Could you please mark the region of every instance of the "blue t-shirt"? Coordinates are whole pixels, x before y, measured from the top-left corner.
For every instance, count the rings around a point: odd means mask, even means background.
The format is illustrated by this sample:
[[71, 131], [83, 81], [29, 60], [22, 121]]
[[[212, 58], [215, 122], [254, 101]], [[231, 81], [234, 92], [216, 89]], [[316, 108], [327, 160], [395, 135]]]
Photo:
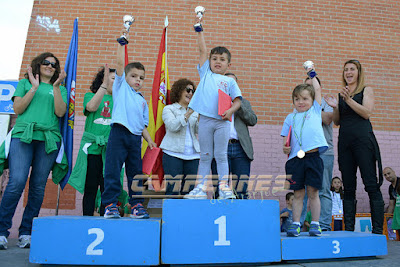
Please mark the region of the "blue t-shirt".
[[[295, 111], [287, 116], [284, 122], [281, 134], [284, 137], [288, 135], [290, 126], [292, 126], [291, 139], [290, 145], [291, 149], [288, 160], [289, 160], [297, 156], [297, 152], [301, 149], [306, 152], [313, 149], [318, 148], [320, 153], [324, 153], [328, 147], [323, 131], [321, 113], [322, 109], [318, 102], [314, 100], [313, 106], [305, 112], [300, 113], [295, 110]], [[304, 116], [305, 114], [304, 127], [303, 125], [302, 135], [300, 135]], [[295, 114], [297, 114], [295, 118], [295, 130], [293, 127], [293, 119]], [[297, 141], [296, 135], [299, 138], [302, 145], [300, 149], [299, 139]]]
[[241, 92], [236, 82], [233, 78], [219, 74], [213, 73], [210, 68], [209, 60], [205, 60], [207, 61], [201, 66], [198, 65], [197, 67], [200, 77], [200, 82], [195, 93], [192, 98], [189, 104], [189, 108], [190, 108], [202, 115], [213, 118], [222, 120], [222, 117], [218, 113], [218, 89], [220, 89], [224, 92], [228, 94], [233, 101], [237, 97], [241, 97]]
[[147, 128], [149, 121], [149, 114], [148, 107], [146, 101], [140, 92], [136, 92], [126, 81], [124, 72], [123, 75], [119, 77], [116, 73], [113, 88], [113, 105], [111, 125], [115, 123], [118, 123], [124, 126], [133, 134], [138, 135], [142, 135], [143, 130], [146, 125]]
[[283, 212], [288, 212], [289, 214], [289, 216], [287, 217], [283, 217], [282, 219], [281, 232], [287, 232], [287, 231], [289, 227], [293, 222], [293, 217], [292, 210], [287, 209], [289, 208], [285, 208], [281, 210], [280, 214], [285, 213]]

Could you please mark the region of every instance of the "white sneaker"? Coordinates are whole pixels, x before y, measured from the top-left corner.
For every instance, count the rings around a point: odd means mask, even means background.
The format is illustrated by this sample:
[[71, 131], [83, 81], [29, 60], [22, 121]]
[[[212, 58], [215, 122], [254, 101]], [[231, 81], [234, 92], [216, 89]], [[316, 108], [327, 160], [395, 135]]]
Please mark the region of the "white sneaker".
[[8, 244], [7, 238], [4, 236], [0, 236], [0, 250], [6, 250], [8, 248], [7, 244]]
[[201, 187], [203, 186], [197, 186], [199, 187], [195, 187], [195, 188], [183, 197], [186, 199], [207, 199], [207, 194]]
[[19, 236], [19, 237], [17, 245], [21, 248], [30, 248], [31, 240], [31, 235], [23, 235]]
[[232, 190], [231, 189], [226, 182], [224, 182], [219, 184], [219, 195], [218, 199], [236, 199], [236, 197]]

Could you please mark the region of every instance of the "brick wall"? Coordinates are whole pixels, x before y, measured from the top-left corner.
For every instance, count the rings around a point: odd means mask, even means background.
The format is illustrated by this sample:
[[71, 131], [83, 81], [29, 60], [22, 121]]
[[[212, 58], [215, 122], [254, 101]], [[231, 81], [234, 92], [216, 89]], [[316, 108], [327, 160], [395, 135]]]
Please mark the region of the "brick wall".
[[[383, 164], [391, 166], [400, 173], [400, 167], [397, 161], [400, 142], [400, 122], [398, 118], [399, 110], [396, 99], [400, 97], [398, 86], [400, 82], [400, 32], [399, 1], [394, 0], [322, 1], [315, 0], [283, 1], [218, 1], [214, 0], [203, 2], [185, 0], [175, 1], [129, 1], [69, 0], [52, 1], [36, 0], [34, 4], [21, 70], [21, 77], [32, 59], [41, 52], [48, 51], [55, 53], [64, 65], [73, 28], [73, 20], [79, 16], [79, 48], [77, 78], [75, 141], [74, 151], [76, 155], [84, 123], [82, 108], [83, 99], [98, 68], [106, 63], [115, 66], [116, 38], [120, 35], [123, 14], [132, 14], [137, 19], [130, 31], [129, 59], [142, 62], [146, 68], [146, 79], [143, 91], [148, 102], [165, 15], [168, 15], [170, 25], [168, 29], [168, 62], [171, 82], [184, 76], [198, 82], [198, 75], [195, 67], [198, 61], [195, 34], [192, 27], [195, 7], [200, 4], [206, 6], [204, 29], [208, 49], [221, 44], [228, 47], [232, 53], [232, 64], [231, 71], [237, 74], [244, 96], [250, 100], [259, 119], [258, 125], [252, 129], [256, 158], [252, 167], [253, 174], [283, 174], [285, 158], [281, 151], [280, 126], [286, 115], [292, 110], [290, 94], [295, 85], [302, 82], [305, 75], [301, 65], [306, 60], [313, 60], [323, 85], [323, 94], [335, 94], [339, 92], [342, 66], [346, 60], [356, 58], [362, 63], [367, 75], [367, 83], [375, 89], [375, 110], [372, 120], [382, 152]], [[62, 193], [60, 207], [63, 214], [79, 214], [82, 195], [68, 189]], [[53, 214], [55, 187], [49, 179], [45, 202], [40, 215]], [[367, 211], [365, 197], [359, 184], [360, 208]], [[383, 192], [387, 194], [386, 183]], [[339, 173], [335, 165], [335, 174]]]

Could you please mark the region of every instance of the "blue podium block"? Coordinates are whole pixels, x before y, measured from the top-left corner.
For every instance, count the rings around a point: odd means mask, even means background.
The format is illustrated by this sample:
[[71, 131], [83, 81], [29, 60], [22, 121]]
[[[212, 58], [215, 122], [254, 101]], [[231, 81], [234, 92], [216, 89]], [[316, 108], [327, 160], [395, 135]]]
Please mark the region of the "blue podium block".
[[158, 265], [160, 252], [160, 219], [143, 219], [143, 220], [127, 218], [115, 219], [104, 219], [103, 217], [75, 216], [53, 216], [36, 218], [33, 223], [30, 255], [29, 259], [31, 263], [50, 264], [102, 265]]
[[272, 200], [189, 200], [169, 199], [163, 201], [163, 217], [161, 248], [161, 262], [165, 264], [207, 264], [230, 263], [250, 263], [277, 262], [281, 261], [279, 206], [278, 201]]
[[374, 256], [387, 255], [387, 243], [385, 235], [344, 231], [323, 232], [321, 237], [310, 237], [307, 232], [302, 232], [299, 237], [287, 237], [285, 232], [281, 234], [282, 242], [282, 260], [297, 260], [320, 259], [338, 258]]

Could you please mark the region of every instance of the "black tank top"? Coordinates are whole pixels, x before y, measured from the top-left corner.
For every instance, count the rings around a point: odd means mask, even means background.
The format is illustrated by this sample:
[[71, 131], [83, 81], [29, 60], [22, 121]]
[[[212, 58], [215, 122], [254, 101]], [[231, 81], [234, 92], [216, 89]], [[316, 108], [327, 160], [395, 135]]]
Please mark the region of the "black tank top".
[[[353, 138], [357, 138], [369, 136], [373, 131], [371, 123], [369, 119], [365, 119], [359, 115], [339, 96], [339, 109], [340, 123], [339, 134], [350, 142]], [[360, 93], [354, 95], [353, 100], [362, 105], [363, 99], [364, 88]]]

